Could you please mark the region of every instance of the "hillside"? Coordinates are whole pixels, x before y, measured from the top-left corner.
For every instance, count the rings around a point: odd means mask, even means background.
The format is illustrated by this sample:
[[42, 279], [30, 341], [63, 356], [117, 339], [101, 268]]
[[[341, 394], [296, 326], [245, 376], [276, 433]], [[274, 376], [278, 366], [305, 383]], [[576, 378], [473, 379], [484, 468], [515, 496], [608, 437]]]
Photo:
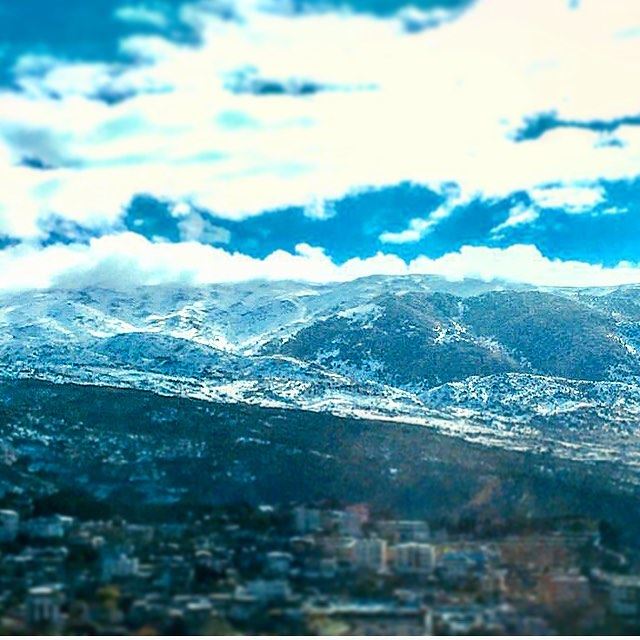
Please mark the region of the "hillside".
[[417, 424], [473, 442], [517, 450], [547, 451], [566, 459], [616, 461], [632, 475], [637, 470], [640, 357], [640, 288], [634, 287], [599, 289], [539, 289], [473, 281], [449, 282], [435, 277], [367, 278], [346, 283], [319, 285], [291, 282], [262, 282], [204, 287], [147, 287], [128, 292], [102, 289], [49, 290], [30, 294], [5, 294], [0, 297], [0, 363], [4, 377], [140, 389], [216, 402], [308, 411], [325, 414]]
[[[373, 506], [404, 516], [438, 517], [519, 518], [576, 515], [608, 519], [634, 532], [638, 525], [637, 489], [619, 477], [616, 465], [607, 463], [573, 463], [548, 454], [488, 449], [417, 426], [340, 418], [323, 414], [206, 402], [130, 390], [29, 381], [6, 381], [0, 384], [0, 431], [6, 458], [0, 469], [0, 491], [4, 493], [31, 485], [43, 494], [65, 490], [85, 493], [129, 515], [146, 506], [213, 504], [243, 501], [255, 504], [317, 499], [370, 502]], [[489, 492], [490, 501], [476, 498]]]

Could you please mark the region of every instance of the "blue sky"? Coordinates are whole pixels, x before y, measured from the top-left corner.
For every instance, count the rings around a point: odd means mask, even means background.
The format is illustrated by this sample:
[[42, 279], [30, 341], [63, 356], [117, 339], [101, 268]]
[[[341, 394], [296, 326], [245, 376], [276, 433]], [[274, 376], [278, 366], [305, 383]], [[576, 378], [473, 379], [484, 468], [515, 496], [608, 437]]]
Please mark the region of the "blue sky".
[[632, 76], [640, 61], [640, 7], [635, 0], [503, 0], [398, 2], [389, 0], [355, 0], [347, 3], [310, 0], [67, 0], [57, 4], [40, 0], [0, 1], [0, 289], [82, 284], [204, 283], [261, 277], [339, 280], [377, 273], [432, 273], [452, 278], [479, 277], [565, 285], [617, 284], [640, 281], [638, 195], [640, 191], [640, 88]]

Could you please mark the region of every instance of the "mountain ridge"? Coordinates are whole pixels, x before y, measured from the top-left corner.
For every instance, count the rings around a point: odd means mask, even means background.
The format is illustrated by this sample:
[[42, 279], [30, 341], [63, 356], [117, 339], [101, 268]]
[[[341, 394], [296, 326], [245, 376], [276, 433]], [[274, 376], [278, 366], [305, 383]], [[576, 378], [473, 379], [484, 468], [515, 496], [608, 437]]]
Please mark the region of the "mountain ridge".
[[146, 287], [130, 292], [101, 289], [51, 290], [0, 295], [0, 360], [5, 378], [22, 377], [136, 388], [221, 402], [242, 403], [419, 424], [492, 446], [552, 448], [561, 456], [615, 458], [635, 467], [628, 444], [635, 446], [640, 400], [640, 287], [596, 289], [547, 289], [411, 276], [390, 278], [374, 277], [338, 284], [263, 282], [190, 288]]

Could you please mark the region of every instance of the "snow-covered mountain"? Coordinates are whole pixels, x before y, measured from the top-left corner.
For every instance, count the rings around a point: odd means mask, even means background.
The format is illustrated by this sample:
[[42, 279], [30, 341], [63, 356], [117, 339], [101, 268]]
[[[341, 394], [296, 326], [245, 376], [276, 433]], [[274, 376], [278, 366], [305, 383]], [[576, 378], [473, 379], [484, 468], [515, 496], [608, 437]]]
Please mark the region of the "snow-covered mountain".
[[545, 290], [470, 281], [455, 283], [432, 277], [377, 277], [330, 285], [289, 282], [262, 282], [194, 288], [147, 287], [131, 291], [91, 290], [52, 290], [0, 296], [0, 361], [5, 377], [24, 377], [147, 389], [166, 394], [324, 412], [418, 423], [470, 439], [501, 446], [549, 448], [564, 456], [594, 459], [623, 458], [633, 467], [640, 412], [640, 288]]

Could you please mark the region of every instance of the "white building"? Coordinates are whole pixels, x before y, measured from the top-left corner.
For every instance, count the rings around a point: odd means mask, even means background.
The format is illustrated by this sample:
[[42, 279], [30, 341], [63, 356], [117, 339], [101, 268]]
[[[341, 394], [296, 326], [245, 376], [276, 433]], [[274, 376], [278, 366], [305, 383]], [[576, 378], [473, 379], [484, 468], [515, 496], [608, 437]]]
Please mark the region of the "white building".
[[414, 542], [399, 544], [392, 548], [394, 569], [399, 573], [412, 574], [429, 574], [434, 570], [436, 561], [436, 556], [434, 547], [429, 544]]
[[357, 512], [344, 510], [336, 512], [336, 516], [339, 533], [344, 536], [348, 536], [359, 537], [362, 533], [362, 520], [360, 514]]
[[438, 563], [438, 568], [442, 577], [446, 580], [452, 582], [464, 581], [473, 575], [481, 573], [483, 562], [481, 558], [481, 554], [474, 552], [462, 550], [453, 550], [443, 553], [440, 557]]
[[50, 625], [55, 626], [59, 624], [61, 620], [61, 615], [62, 593], [57, 586], [40, 586], [29, 589], [26, 605], [27, 609], [27, 619], [30, 626], [39, 626]]

